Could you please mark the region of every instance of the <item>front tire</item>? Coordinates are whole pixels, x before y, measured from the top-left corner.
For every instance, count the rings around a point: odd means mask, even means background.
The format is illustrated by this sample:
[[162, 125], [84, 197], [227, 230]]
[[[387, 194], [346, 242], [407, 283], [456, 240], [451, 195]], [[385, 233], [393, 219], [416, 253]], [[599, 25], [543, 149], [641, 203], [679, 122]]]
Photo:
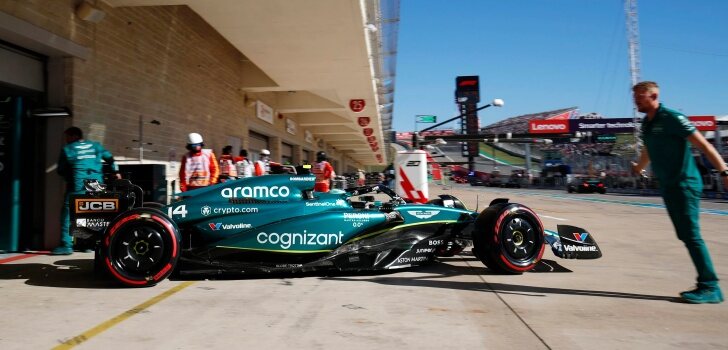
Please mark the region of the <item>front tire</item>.
[[543, 256], [545, 244], [543, 225], [537, 215], [530, 209], [522, 205], [514, 203], [497, 203], [485, 209], [476, 220], [473, 235], [474, 250], [477, 250], [477, 255], [483, 263], [495, 272], [509, 274], [521, 274], [534, 268]]
[[101, 242], [100, 257], [104, 266], [113, 278], [128, 286], [139, 287], [152, 286], [168, 277], [174, 269], [179, 258], [181, 243], [177, 227], [168, 217], [159, 210], [148, 208], [136, 208], [120, 215], [109, 226]]

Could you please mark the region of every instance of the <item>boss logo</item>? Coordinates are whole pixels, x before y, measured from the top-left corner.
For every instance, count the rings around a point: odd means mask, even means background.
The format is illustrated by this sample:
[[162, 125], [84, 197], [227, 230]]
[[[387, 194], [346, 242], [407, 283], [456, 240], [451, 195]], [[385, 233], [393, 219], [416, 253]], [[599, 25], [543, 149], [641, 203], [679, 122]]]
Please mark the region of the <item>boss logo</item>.
[[118, 199], [95, 199], [91, 200], [87, 199], [75, 199], [75, 213], [98, 212], [114, 212], [118, 211]]
[[408, 161], [406, 164], [407, 167], [418, 166], [419, 166], [420, 162], [421, 161]]

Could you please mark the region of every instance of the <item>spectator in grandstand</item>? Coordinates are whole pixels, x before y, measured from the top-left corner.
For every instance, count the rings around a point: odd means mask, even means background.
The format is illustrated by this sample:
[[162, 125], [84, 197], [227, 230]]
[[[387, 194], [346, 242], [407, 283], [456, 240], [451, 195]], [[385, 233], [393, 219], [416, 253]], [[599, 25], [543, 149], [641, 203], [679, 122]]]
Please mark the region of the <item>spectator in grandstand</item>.
[[646, 115], [642, 123], [641, 129], [645, 146], [637, 163], [632, 163], [633, 172], [640, 173], [651, 160], [653, 171], [659, 180], [661, 193], [678, 237], [686, 246], [698, 273], [697, 286], [694, 290], [682, 292], [681, 296], [684, 301], [691, 303], [720, 303], [724, 300], [707, 247], [701, 236], [699, 226], [699, 208], [702, 191], [702, 181], [689, 147], [689, 143], [704, 153], [723, 178], [728, 187], [728, 168], [713, 146], [703, 137], [682, 113], [664, 107], [659, 101], [659, 87], [655, 82], [645, 81], [637, 84], [633, 87], [633, 98], [638, 110]]

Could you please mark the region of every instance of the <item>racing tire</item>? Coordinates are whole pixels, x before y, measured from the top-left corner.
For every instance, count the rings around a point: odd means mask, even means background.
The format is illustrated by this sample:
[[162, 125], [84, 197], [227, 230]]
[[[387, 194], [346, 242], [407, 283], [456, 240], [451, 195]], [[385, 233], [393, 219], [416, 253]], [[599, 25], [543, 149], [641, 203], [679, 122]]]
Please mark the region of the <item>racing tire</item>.
[[537, 215], [530, 209], [522, 205], [514, 203], [497, 203], [483, 210], [476, 220], [473, 235], [473, 242], [475, 254], [485, 265], [496, 273], [511, 274], [521, 274], [534, 268], [542, 258], [545, 246], [544, 230], [541, 222]]
[[168, 277], [174, 270], [180, 255], [181, 245], [181, 239], [177, 228], [173, 221], [160, 211], [152, 208], [135, 208], [120, 215], [109, 225], [102, 240], [99, 255], [103, 265], [111, 277], [125, 285], [133, 287], [141, 287], [152, 286]]

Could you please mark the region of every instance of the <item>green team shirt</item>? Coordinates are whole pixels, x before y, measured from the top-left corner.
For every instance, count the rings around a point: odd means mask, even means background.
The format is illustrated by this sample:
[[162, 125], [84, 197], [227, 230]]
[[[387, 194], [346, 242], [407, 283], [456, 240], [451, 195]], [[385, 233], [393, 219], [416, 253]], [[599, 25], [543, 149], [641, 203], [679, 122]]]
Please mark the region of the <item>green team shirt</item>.
[[653, 169], [662, 187], [676, 187], [685, 186], [702, 191], [702, 180], [692, 155], [687, 137], [697, 130], [685, 116], [678, 112], [667, 108], [660, 104], [658, 109], [653, 119], [649, 120], [645, 117], [642, 123], [641, 129], [645, 146], [646, 146]]
[[66, 179], [67, 183], [68, 189], [74, 191], [80, 191], [84, 189], [84, 185], [83, 180], [87, 179], [103, 181], [102, 164], [102, 160], [111, 164], [113, 171], [118, 171], [118, 167], [115, 163], [112, 154], [97, 142], [82, 140], [78, 140], [64, 146], [60, 154], [58, 162], [58, 173]]

